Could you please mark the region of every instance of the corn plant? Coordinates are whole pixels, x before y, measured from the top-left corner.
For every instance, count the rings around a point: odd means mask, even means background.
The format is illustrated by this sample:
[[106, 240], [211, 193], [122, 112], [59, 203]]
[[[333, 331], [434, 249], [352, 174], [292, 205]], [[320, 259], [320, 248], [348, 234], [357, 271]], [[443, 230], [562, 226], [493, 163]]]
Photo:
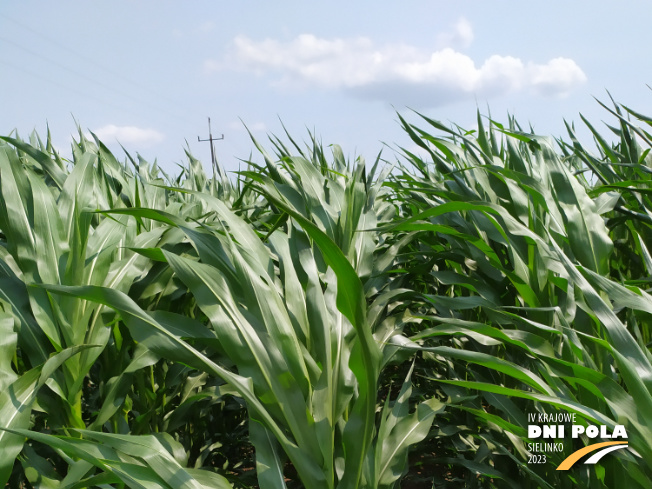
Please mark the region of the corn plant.
[[[643, 461], [649, 458], [652, 420], [648, 415], [652, 390], [648, 380], [652, 371], [646, 314], [650, 309], [649, 295], [635, 286], [643, 284], [638, 277], [623, 286], [623, 259], [636, 261], [639, 268], [649, 254], [638, 232], [647, 233], [637, 211], [626, 208], [615, 188], [629, 194], [633, 181], [593, 188], [588, 179], [573, 174], [580, 162], [598, 163], [575, 141], [572, 154], [565, 145], [561, 156], [555, 153], [550, 140], [522, 132], [514, 123], [508, 129], [494, 123], [486, 132], [480, 118], [478, 135], [449, 129], [437, 122], [424, 118], [429, 124], [449, 137], [434, 136], [402, 120], [407, 133], [431, 156], [438, 173], [414, 155], [408, 153], [419, 173], [399, 175], [395, 184], [400, 191], [414, 195], [418, 211], [395, 229], [432, 234], [419, 242], [428, 271], [422, 309], [431, 326], [410, 338], [423, 343], [436, 367], [426, 367], [426, 374], [467, 420], [470, 413], [483, 428], [482, 433], [465, 432], [466, 442], [478, 446], [475, 459], [459, 453], [449, 461], [485, 475], [488, 487], [511, 487], [526, 473], [530, 480], [521, 487], [613, 487], [627, 480], [630, 487], [645, 487], [650, 481], [649, 469]], [[572, 411], [592, 423], [627, 425], [634, 455], [625, 454], [606, 472], [587, 471], [569, 476], [526, 464], [526, 413], [552, 408]], [[613, 235], [609, 228], [617, 221], [602, 216], [636, 216], [636, 222], [628, 224], [640, 254], [615, 258]], [[632, 148], [636, 144], [624, 121], [620, 133], [638, 157], [636, 168], [645, 173], [647, 153]], [[559, 463], [573, 450], [551, 455]], [[480, 483], [469, 478], [466, 485], [473, 488]], [[459, 368], [454, 360], [461, 360], [469, 367]], [[470, 392], [478, 392], [481, 403], [476, 396], [468, 400]]]
[[[536, 136], [511, 119], [504, 125], [478, 117], [478, 130], [469, 132], [423, 117], [426, 129], [399, 116], [405, 133], [427, 157], [405, 150], [393, 166], [378, 157], [373, 164], [346, 161], [338, 145], [329, 157], [313, 136], [307, 146], [271, 136], [272, 153], [251, 138], [260, 155], [232, 179], [219, 166], [210, 177], [191, 153], [177, 176], [170, 177], [158, 167], [130, 154], [120, 163], [99, 140], [80, 134], [69, 162], [38, 138], [3, 137], [0, 148], [0, 482], [12, 487], [265, 488], [397, 488], [401, 486], [491, 488], [649, 487], [652, 426], [649, 275], [651, 270], [649, 181], [652, 136], [631, 119], [650, 125], [649, 118], [614, 103], [613, 144], [585, 120], [597, 143], [593, 152], [580, 142], [569, 124], [569, 142]], [[626, 425], [630, 449], [610, 455], [594, 467], [561, 472], [554, 469], [572, 451], [588, 441], [580, 440], [551, 455], [549, 465], [528, 465], [527, 415], [560, 411], [573, 412], [583, 424]]]
[[[2, 410], [3, 430], [0, 434], [1, 443], [0, 482], [9, 480], [16, 457], [22, 450], [24, 437], [17, 433], [28, 427], [42, 431], [61, 429], [68, 435], [91, 424], [85, 406], [84, 391], [92, 388], [89, 378], [92, 368], [109, 388], [103, 389], [105, 398], [94, 400], [100, 415], [93, 421], [98, 428], [126, 399], [119, 394], [120, 381], [156, 364], [159, 357], [124, 340], [115, 315], [101, 305], [70, 297], [52, 298], [41, 285], [101, 285], [115, 291], [128, 291], [135, 280], [149, 269], [152, 261], [129, 249], [165, 243], [167, 229], [121, 217], [106, 219], [89, 211], [100, 208], [118, 208], [144, 201], [167, 208], [165, 196], [157, 187], [145, 186], [125, 170], [99, 142], [95, 144], [81, 136], [70, 166], [53, 151], [50, 142], [45, 145], [34, 139], [32, 146], [14, 138], [3, 138], [15, 148], [3, 143], [0, 149], [1, 186], [0, 225], [2, 232], [0, 293], [3, 309], [3, 357], [11, 362], [3, 368]], [[59, 480], [56, 472], [66, 465], [52, 467], [47, 460], [47, 454], [26, 446], [20, 461], [30, 481]], [[85, 461], [63, 479], [71, 486], [87, 475], [90, 465]], [[114, 367], [123, 368], [116, 376]], [[116, 431], [125, 429], [115, 424]]]

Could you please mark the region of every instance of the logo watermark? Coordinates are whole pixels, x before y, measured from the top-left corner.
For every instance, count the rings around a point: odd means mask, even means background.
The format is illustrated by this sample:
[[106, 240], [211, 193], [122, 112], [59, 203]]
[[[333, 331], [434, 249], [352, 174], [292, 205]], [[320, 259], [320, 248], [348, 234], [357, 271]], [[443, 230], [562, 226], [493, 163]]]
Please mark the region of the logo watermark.
[[529, 442], [526, 447], [530, 453], [528, 464], [538, 464], [547, 463], [547, 454], [553, 452], [563, 452], [567, 437], [574, 439], [582, 438], [608, 440], [588, 445], [573, 452], [555, 470], [568, 470], [586, 456], [592, 454], [583, 463], [589, 465], [596, 464], [606, 455], [614, 451], [628, 447], [626, 428], [622, 425], [615, 425], [612, 430], [606, 425], [579, 424], [576, 413], [561, 412], [552, 414], [542, 413], [528, 413], [528, 436]]

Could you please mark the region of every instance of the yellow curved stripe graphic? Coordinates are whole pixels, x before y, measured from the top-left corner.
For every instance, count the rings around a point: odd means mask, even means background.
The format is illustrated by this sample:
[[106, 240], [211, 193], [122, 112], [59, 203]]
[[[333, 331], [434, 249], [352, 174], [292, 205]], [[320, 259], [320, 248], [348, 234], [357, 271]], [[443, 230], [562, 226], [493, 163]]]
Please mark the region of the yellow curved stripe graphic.
[[601, 448], [614, 445], [627, 445], [627, 442], [617, 441], [612, 442], [604, 442], [591, 445], [585, 447], [574, 452], [570, 455], [560, 464], [556, 470], [567, 470], [571, 468], [577, 461], [585, 455]]

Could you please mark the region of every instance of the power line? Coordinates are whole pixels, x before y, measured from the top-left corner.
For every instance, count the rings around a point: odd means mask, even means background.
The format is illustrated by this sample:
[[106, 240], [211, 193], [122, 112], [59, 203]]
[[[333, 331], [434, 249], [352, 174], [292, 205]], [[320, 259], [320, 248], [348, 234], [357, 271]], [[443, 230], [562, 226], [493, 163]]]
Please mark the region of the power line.
[[61, 69], [113, 93], [154, 110], [158, 112], [177, 119], [181, 118], [189, 122], [186, 118], [170, 112], [141, 99], [127, 94], [82, 73], [66, 66], [41, 54], [24, 47], [10, 40], [0, 36], [0, 41], [10, 44], [23, 51], [35, 57], [43, 60], [56, 66]]
[[120, 109], [122, 111], [130, 113], [133, 115], [138, 115], [126, 107], [114, 104], [115, 103], [104, 100], [95, 96], [71, 87], [29, 70], [8, 61], [0, 59], [0, 63], [10, 67], [16, 70], [46, 82], [51, 85], [57, 86], [64, 89], [88, 99], [92, 100], [98, 103]]
[[[99, 63], [94, 58], [83, 54], [67, 46], [56, 39], [48, 36], [0, 12], [0, 17], [16, 25], [22, 30], [26, 31], [43, 40], [47, 41], [48, 46], [53, 46], [75, 56], [84, 61], [87, 65], [98, 69], [125, 83], [144, 91], [160, 100], [165, 100], [174, 106], [178, 103], [147, 86], [122, 75], [122, 74]], [[175, 120], [183, 120], [194, 125], [194, 120], [173, 113], [161, 107], [147, 102], [142, 99], [123, 92], [107, 84], [35, 51], [21, 45], [13, 40], [0, 36], [1, 41], [61, 69], [119, 96], [134, 102], [134, 105], [146, 106]], [[24, 68], [24, 62], [20, 65], [9, 62], [5, 59], [0, 59], [0, 64], [3, 64], [37, 79], [43, 80], [50, 85], [59, 87], [102, 105], [109, 106], [130, 114], [137, 116], [133, 106], [129, 107], [114, 103], [80, 90], [60, 81], [53, 80], [42, 74], [49, 72], [35, 67], [37, 72]], [[215, 156], [214, 141], [225, 139], [223, 134], [218, 139], [212, 136], [209, 117], [209, 138], [203, 140], [198, 137], [199, 142], [210, 141], [211, 147], [211, 160], [215, 171], [217, 167], [217, 161]]]
[[[11, 22], [21, 28], [47, 41], [51, 45], [55, 46], [62, 50], [74, 55], [85, 61], [85, 62], [98, 68], [125, 82], [149, 93], [156, 95], [159, 99], [163, 99], [172, 105], [176, 105], [177, 101], [172, 100], [159, 92], [152, 90], [152, 87], [146, 86], [131, 79], [116, 71], [106, 67], [99, 63], [93, 58], [83, 54], [65, 45], [57, 40], [42, 33], [0, 12], [0, 17]], [[27, 48], [18, 47], [25, 50]], [[17, 45], [14, 41], [12, 44]], [[55, 63], [52, 60], [47, 60]]]

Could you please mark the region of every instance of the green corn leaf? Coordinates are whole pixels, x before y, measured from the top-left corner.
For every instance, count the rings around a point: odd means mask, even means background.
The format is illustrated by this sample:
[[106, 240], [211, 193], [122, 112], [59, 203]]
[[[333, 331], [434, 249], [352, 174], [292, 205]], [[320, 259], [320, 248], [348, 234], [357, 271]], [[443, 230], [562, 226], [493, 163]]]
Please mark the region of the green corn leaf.
[[23, 435], [16, 434], [13, 430], [29, 427], [31, 410], [38, 391], [62, 364], [84, 349], [94, 347], [94, 345], [84, 345], [69, 348], [51, 356], [43, 365], [30, 370], [19, 377], [5, 389], [0, 392], [0, 443], [0, 485], [4, 485], [8, 480], [15, 459], [22, 449], [24, 439]]

